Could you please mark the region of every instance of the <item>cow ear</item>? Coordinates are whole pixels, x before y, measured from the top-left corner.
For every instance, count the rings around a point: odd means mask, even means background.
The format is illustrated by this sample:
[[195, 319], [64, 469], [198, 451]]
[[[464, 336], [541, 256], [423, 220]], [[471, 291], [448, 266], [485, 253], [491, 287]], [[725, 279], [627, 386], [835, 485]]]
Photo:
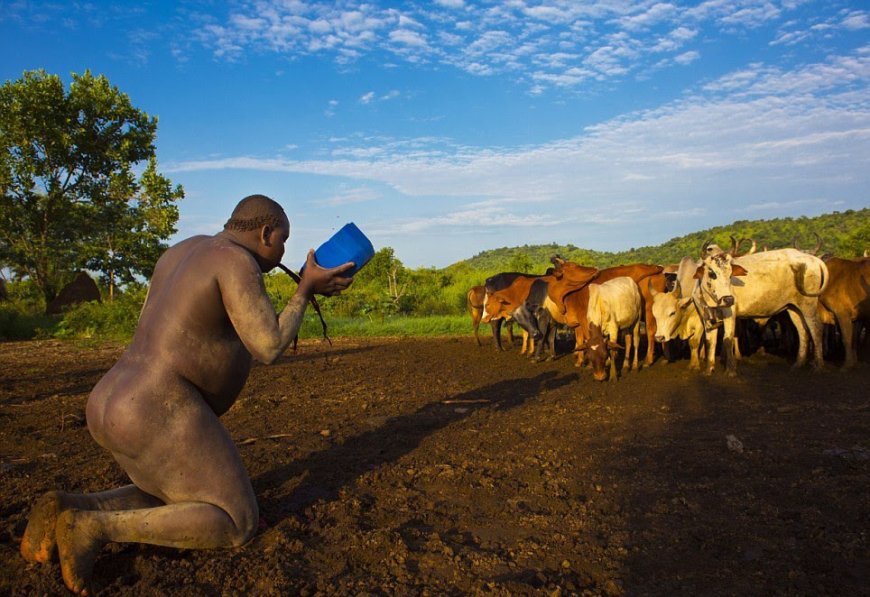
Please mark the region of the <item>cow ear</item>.
[[732, 276], [745, 276], [749, 273], [745, 268], [738, 264], [732, 262]]
[[701, 266], [698, 266], [693, 276], [693, 279], [702, 279], [703, 277], [704, 269], [704, 265], [699, 265]]

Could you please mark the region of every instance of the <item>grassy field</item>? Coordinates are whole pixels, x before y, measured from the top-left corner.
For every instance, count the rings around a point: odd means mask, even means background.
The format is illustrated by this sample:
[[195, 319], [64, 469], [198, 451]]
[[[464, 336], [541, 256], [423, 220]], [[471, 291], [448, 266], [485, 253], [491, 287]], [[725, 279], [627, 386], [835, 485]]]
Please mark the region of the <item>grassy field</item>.
[[[444, 315], [442, 316], [425, 316], [415, 317], [407, 316], [340, 318], [326, 317], [327, 332], [330, 337], [361, 337], [394, 336], [406, 337], [419, 336], [472, 335], [471, 317], [464, 315]], [[305, 318], [300, 334], [300, 338], [322, 338], [322, 326], [316, 315], [309, 313]]]

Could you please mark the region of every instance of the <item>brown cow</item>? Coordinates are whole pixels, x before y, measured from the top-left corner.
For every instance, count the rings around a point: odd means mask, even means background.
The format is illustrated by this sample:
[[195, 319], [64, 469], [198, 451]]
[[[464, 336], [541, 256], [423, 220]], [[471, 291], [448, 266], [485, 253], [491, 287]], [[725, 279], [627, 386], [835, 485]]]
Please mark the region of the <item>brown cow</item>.
[[[634, 264], [609, 268], [598, 271], [593, 280], [589, 278], [590, 283], [599, 284], [618, 277], [626, 276], [632, 278], [638, 285], [641, 294], [646, 325], [647, 350], [643, 365], [650, 366], [654, 358], [656, 326], [652, 311], [652, 298], [648, 283], [658, 292], [665, 292], [666, 280], [663, 266], [644, 264]], [[555, 303], [558, 298], [561, 302], [561, 310], [568, 326], [574, 328], [578, 352], [577, 367], [583, 363], [584, 353], [579, 347], [585, 344], [588, 339], [588, 330], [587, 313], [589, 296], [587, 287], [559, 296], [551, 293], [550, 297]], [[556, 256], [552, 258], [557, 272], [564, 269], [566, 277], [581, 278], [582, 274], [575, 273], [578, 267], [582, 270], [590, 270]]]
[[[467, 294], [467, 307], [472, 319], [473, 331], [478, 346], [481, 346], [478, 330], [483, 316], [483, 311], [486, 293], [485, 286], [480, 285], [471, 287]], [[496, 322], [491, 321], [494, 340], [497, 347], [500, 346], [500, 326], [496, 327]], [[513, 328], [512, 323], [508, 320], [507, 329], [510, 343], [513, 344]]]
[[[866, 325], [870, 324], [870, 296], [867, 291], [866, 285], [862, 283], [862, 275], [866, 280], [870, 280], [870, 258], [860, 258], [855, 260], [832, 257], [825, 261], [830, 278], [820, 297], [821, 306], [832, 313], [840, 330], [845, 350], [845, 359], [844, 368], [853, 367], [857, 361], [857, 339], [853, 322], [858, 321]], [[824, 311], [820, 307], [820, 315], [826, 320]]]
[[[527, 274], [514, 276], [506, 287], [498, 287], [491, 282], [495, 277], [488, 279], [487, 290], [483, 306], [482, 322], [512, 321], [512, 313], [523, 304], [534, 281], [540, 279], [549, 279], [551, 276], [536, 276]], [[521, 354], [525, 352], [527, 348], [531, 351], [534, 347], [529, 344], [529, 333], [524, 329]]]

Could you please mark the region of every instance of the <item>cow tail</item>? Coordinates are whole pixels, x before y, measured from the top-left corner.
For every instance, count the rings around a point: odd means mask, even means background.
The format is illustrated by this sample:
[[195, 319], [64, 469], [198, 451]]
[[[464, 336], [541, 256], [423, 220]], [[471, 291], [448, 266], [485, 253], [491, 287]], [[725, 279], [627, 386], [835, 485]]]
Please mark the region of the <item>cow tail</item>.
[[804, 284], [806, 279], [807, 268], [807, 264], [803, 262], [796, 264], [792, 264], [792, 269], [795, 276], [795, 281], [798, 291], [803, 295], [807, 297], [820, 297], [828, 283], [829, 275], [827, 267], [823, 261], [819, 260], [819, 269], [821, 281], [817, 292], [811, 292], [807, 290]]

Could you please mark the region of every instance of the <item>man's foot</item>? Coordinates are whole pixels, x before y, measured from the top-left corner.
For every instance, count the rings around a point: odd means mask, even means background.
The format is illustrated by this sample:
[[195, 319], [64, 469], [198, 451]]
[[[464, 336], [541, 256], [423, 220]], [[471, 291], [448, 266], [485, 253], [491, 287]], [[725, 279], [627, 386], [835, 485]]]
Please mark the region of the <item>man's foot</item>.
[[63, 580], [68, 589], [77, 595], [86, 596], [91, 594], [89, 587], [94, 561], [98, 553], [106, 542], [100, 538], [98, 526], [89, 513], [71, 509], [63, 511], [57, 518], [56, 538]]
[[21, 554], [27, 561], [43, 563], [50, 561], [54, 554], [56, 546], [55, 529], [58, 515], [65, 508], [59, 491], [51, 491], [42, 496], [32, 508], [28, 523], [20, 547]]

